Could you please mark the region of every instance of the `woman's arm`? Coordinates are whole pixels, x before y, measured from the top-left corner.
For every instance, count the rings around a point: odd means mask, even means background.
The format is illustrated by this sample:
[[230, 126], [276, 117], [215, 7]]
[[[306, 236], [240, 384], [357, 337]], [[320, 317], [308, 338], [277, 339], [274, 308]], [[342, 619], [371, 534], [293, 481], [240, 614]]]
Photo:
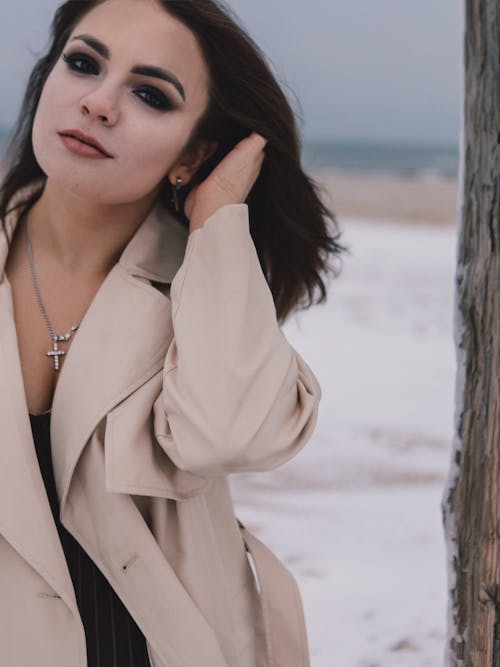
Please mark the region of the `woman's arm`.
[[230, 204], [221, 207], [189, 235], [184, 260], [171, 284], [171, 299], [174, 336], [165, 359], [162, 392], [154, 406], [155, 435], [160, 445], [178, 468], [202, 475], [223, 475], [236, 472], [270, 470], [292, 458], [307, 442], [315, 426], [321, 392], [318, 381], [306, 363], [287, 341], [278, 324], [272, 295], [263, 273], [249, 229], [248, 208], [246, 204]]

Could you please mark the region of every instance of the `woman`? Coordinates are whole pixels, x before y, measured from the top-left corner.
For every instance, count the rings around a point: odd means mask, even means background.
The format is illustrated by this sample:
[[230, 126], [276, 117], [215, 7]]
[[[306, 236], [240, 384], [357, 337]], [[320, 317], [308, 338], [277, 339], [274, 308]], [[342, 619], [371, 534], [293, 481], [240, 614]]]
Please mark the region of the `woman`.
[[275, 556], [235, 518], [228, 481], [229, 473], [270, 470], [292, 458], [310, 438], [316, 421], [321, 391], [313, 372], [284, 337], [279, 326], [296, 307], [311, 305], [315, 287], [324, 301], [327, 260], [343, 249], [326, 226], [336, 221], [319, 200], [315, 184], [302, 172], [294, 115], [258, 49], [229, 14], [212, 0], [69, 0], [54, 16], [51, 44], [32, 72], [10, 149], [0, 197], [0, 244], [0, 564], [0, 664], [4, 667], [150, 666], [155, 667], [251, 667], [308, 665], [307, 639], [300, 597], [294, 579]]

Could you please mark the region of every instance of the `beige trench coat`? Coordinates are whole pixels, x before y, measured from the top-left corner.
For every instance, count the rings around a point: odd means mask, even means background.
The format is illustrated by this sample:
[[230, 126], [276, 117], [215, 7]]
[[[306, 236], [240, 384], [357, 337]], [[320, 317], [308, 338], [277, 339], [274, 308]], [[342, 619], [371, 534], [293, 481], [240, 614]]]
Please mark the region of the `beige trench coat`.
[[[309, 663], [306, 631], [300, 592], [292, 575], [263, 543], [247, 531], [235, 516], [227, 475], [245, 471], [268, 471], [290, 460], [307, 443], [315, 425], [321, 392], [315, 376], [278, 327], [272, 296], [264, 277], [249, 230], [247, 204], [223, 206], [192, 234], [159, 206], [151, 210], [100, 287], [82, 321], [62, 366], [53, 400], [51, 423], [52, 451], [61, 522], [97, 564], [144, 633], [152, 667], [306, 667]], [[0, 667], [87, 667], [85, 636], [72, 584], [36, 458], [24, 390], [13, 313], [11, 288], [4, 270], [8, 249], [4, 233], [0, 231]], [[18, 213], [7, 216], [8, 229], [14, 232]]]

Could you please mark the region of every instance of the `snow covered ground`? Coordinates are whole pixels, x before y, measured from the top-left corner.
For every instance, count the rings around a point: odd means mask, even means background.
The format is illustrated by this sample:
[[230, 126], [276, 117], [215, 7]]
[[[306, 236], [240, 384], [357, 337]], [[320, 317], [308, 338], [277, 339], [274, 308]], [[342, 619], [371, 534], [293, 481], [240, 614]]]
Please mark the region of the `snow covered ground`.
[[308, 630], [312, 667], [440, 667], [443, 663], [447, 603], [446, 556], [440, 505], [450, 457], [453, 428], [455, 359], [452, 329], [456, 232], [452, 226], [381, 222], [344, 217], [342, 242], [350, 247], [352, 255], [344, 255], [342, 276], [331, 283], [328, 303], [299, 314], [283, 328], [288, 339], [315, 372], [323, 389], [316, 432], [300, 453], [290, 462], [272, 472], [233, 475], [230, 479], [237, 516], [268, 545], [295, 575], [302, 594]]

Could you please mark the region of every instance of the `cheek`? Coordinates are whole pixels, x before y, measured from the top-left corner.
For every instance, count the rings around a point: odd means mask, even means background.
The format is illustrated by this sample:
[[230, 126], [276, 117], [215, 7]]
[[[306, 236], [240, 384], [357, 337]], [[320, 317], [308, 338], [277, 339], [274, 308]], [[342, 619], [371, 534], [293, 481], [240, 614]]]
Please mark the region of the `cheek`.
[[35, 156], [43, 168], [42, 162], [46, 161], [50, 155], [50, 147], [53, 143], [56, 136], [57, 122], [61, 115], [59, 111], [64, 104], [64, 101], [60, 99], [61, 87], [57, 85], [56, 78], [52, 72], [46, 81], [35, 113], [32, 131], [32, 139]]
[[53, 116], [62, 105], [61, 95], [64, 94], [65, 86], [57, 83], [58, 75], [57, 70], [53, 69], [49, 75], [44, 85], [37, 108], [35, 120], [43, 121], [43, 122], [52, 120], [54, 123], [55, 119]]
[[32, 143], [35, 156], [41, 168], [45, 171], [47, 161], [50, 155], [50, 149], [49, 144], [51, 111], [48, 103], [51, 98], [45, 95], [45, 88], [44, 90], [35, 113], [32, 130]]
[[159, 182], [179, 159], [191, 133], [193, 123], [180, 119], [157, 124], [152, 122], [131, 125], [129, 131], [125, 130], [121, 138], [122, 144], [117, 149], [120, 170], [130, 174], [135, 178], [153, 180], [153, 186]]
[[[158, 184], [166, 179], [169, 171], [179, 160], [193, 129], [193, 122], [180, 119], [171, 122], [159, 123], [157, 127], [151, 122], [145, 124], [129, 126], [129, 132], [125, 128], [120, 137], [122, 143], [117, 148], [118, 159], [115, 164], [109, 163], [110, 171], [114, 173], [113, 182], [113, 196], [116, 200], [129, 201], [141, 198], [156, 188]], [[112, 192], [108, 185], [108, 196]]]

